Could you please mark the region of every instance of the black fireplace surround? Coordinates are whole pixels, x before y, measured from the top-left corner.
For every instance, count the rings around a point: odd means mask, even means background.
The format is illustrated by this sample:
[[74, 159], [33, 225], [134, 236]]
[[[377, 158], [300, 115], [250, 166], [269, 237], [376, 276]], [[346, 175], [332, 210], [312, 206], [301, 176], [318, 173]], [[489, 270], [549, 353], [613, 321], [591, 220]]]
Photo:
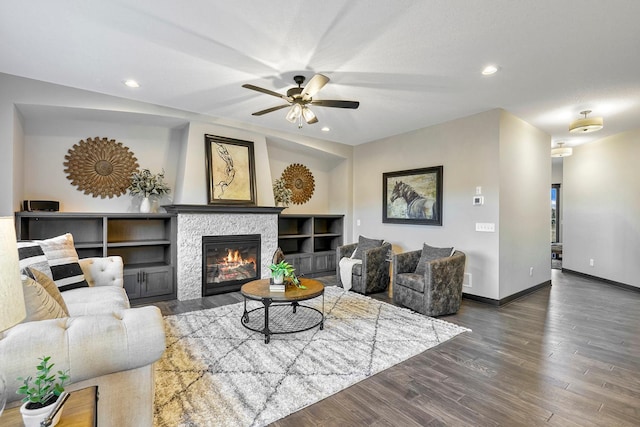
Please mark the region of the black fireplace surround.
[[261, 238], [260, 234], [244, 235], [202, 236], [202, 295], [206, 296], [235, 291], [239, 290], [243, 284], [261, 278]]

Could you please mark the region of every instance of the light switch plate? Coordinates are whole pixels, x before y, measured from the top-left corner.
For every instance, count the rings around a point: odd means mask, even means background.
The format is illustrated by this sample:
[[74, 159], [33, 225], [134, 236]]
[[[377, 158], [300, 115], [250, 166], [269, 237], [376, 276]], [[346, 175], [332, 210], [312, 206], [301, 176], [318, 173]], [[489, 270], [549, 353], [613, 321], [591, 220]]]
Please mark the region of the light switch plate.
[[476, 231], [481, 232], [495, 232], [495, 223], [476, 223], [475, 226]]

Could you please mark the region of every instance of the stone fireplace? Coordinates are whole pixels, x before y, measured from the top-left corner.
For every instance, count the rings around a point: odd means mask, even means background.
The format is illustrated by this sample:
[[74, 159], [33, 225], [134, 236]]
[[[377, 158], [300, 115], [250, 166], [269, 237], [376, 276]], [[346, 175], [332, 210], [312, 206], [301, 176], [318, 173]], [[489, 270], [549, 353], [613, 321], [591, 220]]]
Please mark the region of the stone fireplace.
[[[256, 278], [269, 278], [269, 267], [273, 255], [278, 246], [278, 216], [282, 209], [277, 207], [255, 207], [233, 206], [199, 205], [171, 205], [164, 206], [168, 213], [177, 213], [177, 243], [176, 264], [177, 296], [178, 300], [185, 300], [203, 297], [205, 275], [203, 265], [207, 254], [203, 255], [203, 237], [229, 237], [234, 239], [238, 236], [255, 235], [259, 236], [259, 255], [256, 266]], [[242, 285], [236, 283], [232, 285], [237, 289]], [[226, 292], [234, 289], [229, 288]]]

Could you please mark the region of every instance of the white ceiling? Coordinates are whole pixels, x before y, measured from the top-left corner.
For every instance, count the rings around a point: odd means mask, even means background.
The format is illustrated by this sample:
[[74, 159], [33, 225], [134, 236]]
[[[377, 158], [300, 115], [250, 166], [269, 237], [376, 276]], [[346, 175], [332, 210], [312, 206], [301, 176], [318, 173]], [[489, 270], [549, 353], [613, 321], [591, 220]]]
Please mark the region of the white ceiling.
[[[150, 0], [33, 0], [0, 2], [0, 72], [7, 73], [204, 114], [235, 123], [355, 145], [495, 108], [503, 108], [571, 146], [640, 127], [640, 0], [319, 0], [194, 0], [190, 1]], [[246, 82], [282, 93], [294, 85], [293, 76], [300, 73], [308, 77], [321, 72], [332, 79], [315, 98], [360, 100], [359, 110], [314, 107], [320, 123], [299, 128], [284, 119], [287, 108], [256, 118], [250, 113], [280, 104], [279, 99], [240, 87]], [[592, 116], [604, 116], [605, 128], [596, 133], [574, 137], [568, 133], [567, 125], [586, 109], [594, 110]], [[492, 62], [501, 68], [494, 76], [481, 76], [481, 69]], [[121, 84], [127, 77], [139, 80], [141, 87], [133, 90]], [[321, 126], [330, 126], [331, 132], [321, 132]]]

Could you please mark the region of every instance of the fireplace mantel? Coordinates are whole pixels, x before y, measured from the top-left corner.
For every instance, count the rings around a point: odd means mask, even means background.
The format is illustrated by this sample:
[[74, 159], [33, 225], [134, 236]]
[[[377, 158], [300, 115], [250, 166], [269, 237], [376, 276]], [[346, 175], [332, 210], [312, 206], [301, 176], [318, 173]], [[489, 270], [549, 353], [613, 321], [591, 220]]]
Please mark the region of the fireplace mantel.
[[252, 206], [240, 205], [209, 205], [187, 204], [175, 204], [173, 205], [164, 205], [161, 207], [165, 208], [168, 213], [175, 213], [182, 214], [186, 213], [199, 214], [217, 214], [280, 214], [285, 207]]

